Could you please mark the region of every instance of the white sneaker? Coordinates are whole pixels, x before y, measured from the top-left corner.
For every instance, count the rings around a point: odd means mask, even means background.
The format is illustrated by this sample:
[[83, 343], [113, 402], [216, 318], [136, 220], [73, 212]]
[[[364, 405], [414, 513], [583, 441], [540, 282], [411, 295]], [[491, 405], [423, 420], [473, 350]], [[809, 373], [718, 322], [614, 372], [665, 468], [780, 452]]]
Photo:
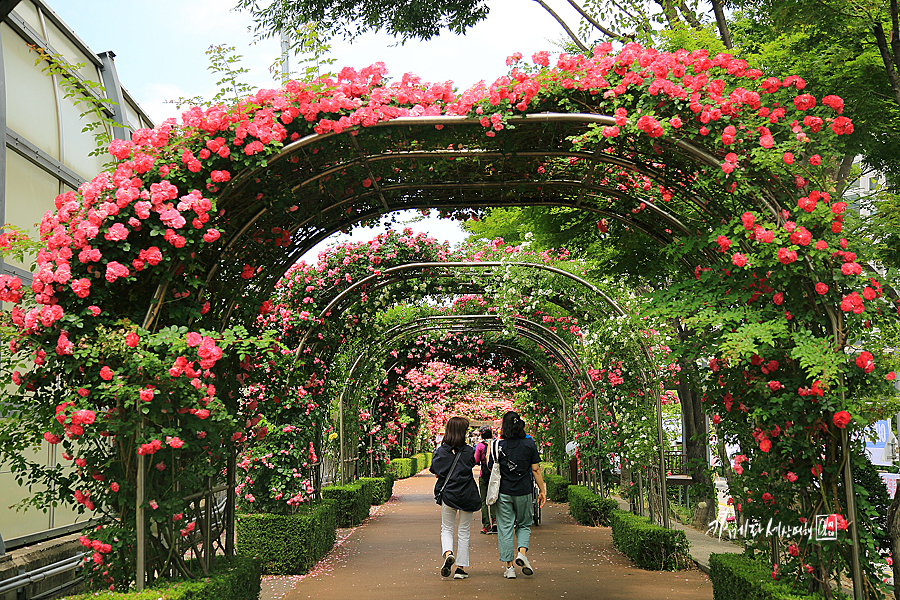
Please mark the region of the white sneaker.
[[514, 566], [509, 566], [505, 569], [504, 576], [505, 578], [509, 579], [513, 579], [517, 577], [516, 575], [515, 568]]
[[523, 575], [529, 576], [533, 575], [533, 571], [528, 560], [526, 556], [519, 551], [515, 560], [515, 564], [522, 568]]

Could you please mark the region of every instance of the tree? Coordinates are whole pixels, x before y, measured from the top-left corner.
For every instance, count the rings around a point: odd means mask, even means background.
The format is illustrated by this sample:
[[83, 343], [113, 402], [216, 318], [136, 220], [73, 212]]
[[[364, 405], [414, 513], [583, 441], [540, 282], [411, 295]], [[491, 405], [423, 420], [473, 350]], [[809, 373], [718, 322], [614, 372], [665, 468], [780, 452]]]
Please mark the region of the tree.
[[[366, 32], [384, 31], [404, 42], [413, 39], [429, 40], [445, 30], [461, 34], [487, 17], [490, 11], [487, 0], [459, 0], [448, 2], [386, 2], [382, 0], [282, 0], [266, 4], [259, 0], [238, 0], [237, 7], [249, 11], [256, 21], [255, 32], [262, 37], [268, 37], [278, 32], [298, 28], [309, 22], [317, 22], [330, 37], [340, 36], [352, 39]], [[581, 52], [588, 53], [596, 40], [608, 40], [653, 42], [660, 28], [670, 29], [682, 26], [703, 30], [704, 21], [695, 4], [686, 0], [623, 0], [619, 2], [603, 0], [566, 1], [581, 16], [580, 24], [570, 24], [544, 0], [533, 0], [558, 23]], [[715, 22], [725, 47], [731, 48], [731, 39], [721, 0], [711, 0]]]

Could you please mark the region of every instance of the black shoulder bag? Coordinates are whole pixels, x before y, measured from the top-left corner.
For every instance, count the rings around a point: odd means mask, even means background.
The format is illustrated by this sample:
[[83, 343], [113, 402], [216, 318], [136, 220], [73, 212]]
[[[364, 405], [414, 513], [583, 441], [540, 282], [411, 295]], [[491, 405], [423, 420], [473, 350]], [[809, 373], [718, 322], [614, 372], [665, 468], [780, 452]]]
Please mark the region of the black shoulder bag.
[[442, 496], [443, 492], [447, 485], [454, 471], [456, 465], [461, 454], [461, 449], [455, 453], [455, 457], [453, 461], [450, 469], [443, 485], [439, 491], [434, 496], [437, 505], [442, 505]]

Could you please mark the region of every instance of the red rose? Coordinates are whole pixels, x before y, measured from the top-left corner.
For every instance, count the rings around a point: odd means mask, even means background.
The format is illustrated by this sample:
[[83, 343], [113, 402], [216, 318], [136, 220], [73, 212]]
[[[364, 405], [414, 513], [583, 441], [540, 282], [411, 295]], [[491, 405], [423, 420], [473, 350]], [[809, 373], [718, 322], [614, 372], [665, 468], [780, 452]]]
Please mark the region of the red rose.
[[847, 424], [853, 419], [848, 412], [843, 410], [834, 414], [833, 418], [833, 422], [835, 426], [842, 429], [846, 428]]
[[858, 367], [864, 370], [867, 374], [873, 371], [875, 367], [874, 362], [874, 357], [870, 352], [866, 351], [862, 351], [857, 357], [855, 362]]

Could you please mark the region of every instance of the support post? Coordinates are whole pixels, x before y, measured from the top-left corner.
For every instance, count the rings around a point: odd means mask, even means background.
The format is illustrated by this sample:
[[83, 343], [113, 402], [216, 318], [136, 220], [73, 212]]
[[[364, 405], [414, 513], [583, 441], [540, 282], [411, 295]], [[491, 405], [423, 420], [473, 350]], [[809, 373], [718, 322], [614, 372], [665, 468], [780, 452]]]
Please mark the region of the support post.
[[593, 398], [593, 405], [595, 421], [596, 438], [598, 447], [597, 462], [597, 466], [599, 474], [600, 488], [600, 495], [603, 496], [602, 469], [602, 458], [603, 456], [601, 434], [599, 422], [599, 413], [598, 402], [596, 394], [592, 394]]
[[228, 488], [226, 492], [225, 521], [225, 556], [234, 556], [235, 552], [235, 516], [236, 494], [235, 490], [236, 478], [236, 450], [233, 446], [228, 456], [226, 481]]
[[637, 471], [638, 483], [638, 513], [640, 516], [644, 516], [643, 491], [642, 478], [643, 480], [642, 473], [640, 467], [638, 467]]
[[344, 473], [345, 467], [344, 431], [343, 406], [343, 391], [339, 397], [339, 443], [340, 449], [339, 456], [340, 454], [339, 477], [340, 485], [344, 485], [345, 481]]
[[655, 390], [654, 394], [656, 405], [659, 453], [659, 489], [661, 498], [660, 511], [661, 523], [664, 528], [670, 528], [668, 509], [667, 490], [667, 481], [665, 463], [665, 438], [662, 418], [661, 397], [659, 390]]
[[864, 596], [863, 577], [861, 569], [859, 549], [858, 522], [853, 483], [852, 471], [850, 463], [849, 452], [850, 454], [848, 428], [844, 427], [841, 433], [842, 452], [844, 459], [844, 466], [843, 473], [846, 496], [848, 517], [851, 540], [851, 570], [855, 600], [862, 600]]
[[213, 485], [212, 478], [207, 478], [207, 488], [205, 496], [203, 540], [203, 552], [201, 557], [204, 567], [204, 571], [208, 574], [212, 566], [212, 506], [213, 496], [211, 492]]
[[[137, 455], [136, 500], [136, 534], [137, 538], [136, 559], [137, 564], [136, 577], [136, 590], [140, 591], [144, 590], [146, 578], [146, 533], [144, 507], [143, 505], [145, 496], [146, 478], [145, 455]], [[138, 439], [141, 439], [143, 428], [143, 418], [141, 418], [141, 422], [138, 429]]]

